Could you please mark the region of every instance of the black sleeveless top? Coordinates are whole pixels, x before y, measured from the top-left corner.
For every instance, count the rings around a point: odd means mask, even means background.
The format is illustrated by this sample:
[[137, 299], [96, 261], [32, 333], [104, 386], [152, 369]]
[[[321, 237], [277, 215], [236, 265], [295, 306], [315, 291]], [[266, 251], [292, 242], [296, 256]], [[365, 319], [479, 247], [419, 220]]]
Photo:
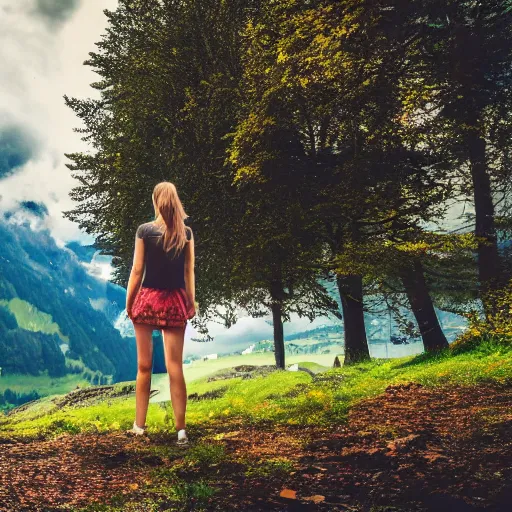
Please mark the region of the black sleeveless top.
[[[162, 243], [159, 239], [163, 232], [163, 228], [156, 226], [151, 222], [140, 225], [137, 229], [136, 236], [144, 240], [145, 254], [145, 273], [141, 287], [146, 287], [170, 290], [180, 288], [185, 288], [184, 272], [185, 258], [185, 248], [178, 253], [175, 248], [166, 253], [163, 248]], [[187, 240], [191, 240], [191, 230], [186, 228]]]

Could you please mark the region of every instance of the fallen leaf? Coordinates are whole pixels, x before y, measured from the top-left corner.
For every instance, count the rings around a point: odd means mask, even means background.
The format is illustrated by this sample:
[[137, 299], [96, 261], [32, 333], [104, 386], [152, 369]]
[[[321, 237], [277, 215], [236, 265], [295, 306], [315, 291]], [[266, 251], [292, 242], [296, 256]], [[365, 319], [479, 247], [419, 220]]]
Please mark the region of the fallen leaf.
[[283, 489], [280, 494], [280, 498], [281, 497], [289, 499], [296, 499], [296, 491], [288, 489]]
[[315, 495], [308, 497], [304, 497], [303, 499], [307, 501], [311, 501], [316, 504], [323, 502], [325, 499], [326, 498], [322, 495]]
[[433, 462], [440, 458], [446, 458], [445, 456], [440, 454], [436, 452], [427, 452], [422, 456], [430, 462]]

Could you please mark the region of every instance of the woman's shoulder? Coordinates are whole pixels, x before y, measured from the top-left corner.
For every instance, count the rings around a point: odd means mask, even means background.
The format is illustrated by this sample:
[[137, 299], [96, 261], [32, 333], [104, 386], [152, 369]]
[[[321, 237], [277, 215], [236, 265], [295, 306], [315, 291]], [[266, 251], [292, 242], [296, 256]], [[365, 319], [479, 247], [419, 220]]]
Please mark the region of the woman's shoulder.
[[146, 231], [146, 224], [148, 223], [143, 223], [138, 226], [136, 230], [136, 237], [139, 238], [144, 238]]
[[[153, 222], [147, 222], [139, 225], [136, 231], [136, 236], [139, 238], [144, 238], [147, 236], [157, 235], [161, 235], [162, 231], [160, 227]], [[185, 226], [185, 230], [187, 241], [190, 241], [193, 237], [193, 232], [190, 226]]]
[[145, 222], [147, 223], [140, 224], [137, 229], [136, 232], [136, 236], [140, 238], [143, 238], [149, 235], [151, 235], [159, 231], [156, 225], [152, 222]]

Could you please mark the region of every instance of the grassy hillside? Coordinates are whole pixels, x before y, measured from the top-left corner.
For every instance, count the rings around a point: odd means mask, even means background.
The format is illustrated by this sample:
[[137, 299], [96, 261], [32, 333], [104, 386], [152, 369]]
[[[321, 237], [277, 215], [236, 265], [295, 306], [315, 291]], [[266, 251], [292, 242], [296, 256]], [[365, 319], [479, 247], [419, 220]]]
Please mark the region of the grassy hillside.
[[35, 390], [42, 396], [53, 395], [62, 395], [67, 393], [74, 389], [77, 385], [83, 388], [92, 385], [81, 374], [68, 374], [62, 377], [50, 377], [49, 375], [43, 374], [37, 376], [13, 374], [0, 377], [0, 393], [6, 389], [10, 389], [18, 393], [26, 393]]
[[5, 300], [0, 300], [0, 306], [6, 307], [15, 316], [18, 326], [23, 329], [35, 332], [41, 332], [47, 334], [57, 334], [63, 343], [69, 343], [69, 337], [63, 335], [58, 324], [54, 322], [51, 315], [43, 312], [33, 305], [25, 301], [18, 298], [14, 298], [9, 301]]
[[[205, 381], [210, 376], [222, 370], [242, 365], [271, 365], [275, 364], [275, 358], [273, 353], [267, 352], [265, 353], [256, 353], [244, 355], [237, 355], [223, 356], [216, 359], [203, 361], [199, 360], [194, 361], [184, 369], [185, 377], [190, 389], [194, 389], [196, 381], [201, 380]], [[286, 360], [287, 365], [298, 363], [315, 371], [320, 369], [325, 370], [331, 367], [334, 361], [335, 354], [308, 354], [307, 356], [301, 355], [287, 355]], [[160, 373], [152, 375], [152, 389], [160, 391], [149, 401], [152, 403], [162, 402], [170, 400], [169, 379], [167, 373]], [[308, 362], [304, 363], [304, 357], [307, 357]]]
[[[62, 396], [50, 396], [0, 420], [0, 465], [22, 465], [25, 471], [13, 474], [12, 487], [31, 491], [17, 494], [16, 502], [0, 496], [0, 507], [6, 504], [36, 508], [41, 504], [78, 512], [106, 511], [171, 510], [231, 511], [238, 510], [376, 511], [477, 510], [479, 505], [500, 512], [512, 495], [511, 474], [512, 346], [507, 338], [486, 339], [453, 347], [436, 356], [424, 355], [393, 360], [379, 360], [335, 370], [311, 361], [298, 361], [313, 372], [272, 371], [269, 366], [252, 367], [246, 363], [259, 361], [256, 357], [227, 358], [201, 363], [196, 370], [204, 375], [188, 383], [188, 429], [192, 444], [185, 452], [175, 446], [170, 402], [150, 403], [148, 413], [149, 438], [132, 438], [124, 432], [131, 427], [135, 412], [134, 381], [85, 390]], [[52, 474], [52, 481], [38, 482], [39, 474]], [[241, 361], [246, 364], [229, 369], [221, 366]]]
[[[271, 421], [277, 424], [326, 424], [343, 420], [351, 406], [364, 399], [376, 396], [392, 385], [413, 382], [431, 387], [449, 384], [470, 385], [491, 381], [501, 383], [512, 382], [512, 351], [509, 345], [487, 341], [470, 351], [456, 355], [450, 349], [436, 356], [423, 355], [392, 360], [379, 360], [340, 369], [327, 368], [314, 377], [305, 372], [275, 371], [267, 375], [256, 375], [250, 379], [235, 378], [208, 382], [210, 376], [224, 373], [227, 365], [263, 363], [269, 364], [265, 357], [236, 356], [198, 363], [195, 374], [188, 373], [188, 395], [213, 393], [215, 398], [204, 400], [190, 400], [188, 407], [188, 422], [193, 427], [228, 418], [243, 418], [249, 422]], [[87, 408], [57, 409], [41, 418], [34, 419], [25, 414], [22, 422], [16, 416], [0, 419], [0, 424], [4, 433], [29, 434], [66, 430], [62, 425], [72, 425], [72, 431], [104, 431], [130, 428], [133, 421], [135, 404], [132, 396], [101, 401]], [[172, 429], [170, 401], [149, 404], [147, 424], [152, 432]], [[167, 377], [164, 373], [162, 388], [168, 386]], [[301, 366], [309, 365], [301, 362]]]

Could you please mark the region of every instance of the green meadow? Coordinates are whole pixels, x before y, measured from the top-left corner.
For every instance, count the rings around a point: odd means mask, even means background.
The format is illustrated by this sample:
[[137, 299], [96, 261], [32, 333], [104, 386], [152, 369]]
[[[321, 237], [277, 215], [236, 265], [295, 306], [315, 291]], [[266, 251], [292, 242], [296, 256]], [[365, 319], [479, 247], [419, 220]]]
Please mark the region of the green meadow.
[[[243, 355], [236, 355], [222, 356], [217, 359], [205, 360], [196, 360], [184, 368], [185, 377], [188, 384], [198, 380], [203, 379], [221, 370], [242, 365], [275, 365], [275, 360], [273, 352], [266, 352]], [[291, 365], [297, 363], [301, 365], [307, 360], [308, 365], [313, 365], [325, 369], [332, 366], [336, 355], [337, 354], [325, 354], [291, 355], [286, 358], [286, 364]], [[169, 383], [167, 374], [154, 374], [152, 378], [152, 389], [159, 389], [159, 394], [154, 396], [151, 400], [153, 402], [158, 402], [169, 399]], [[342, 360], [342, 354], [339, 355]]]
[[85, 379], [79, 374], [68, 374], [62, 377], [51, 377], [44, 373], [37, 376], [29, 375], [9, 374], [0, 376], [0, 392], [10, 389], [18, 393], [26, 393], [35, 390], [42, 396], [66, 394], [78, 386], [83, 388], [91, 386], [90, 382]]
[[0, 300], [0, 306], [6, 307], [15, 316], [18, 326], [23, 329], [35, 332], [42, 332], [46, 334], [57, 334], [63, 343], [69, 343], [69, 337], [63, 335], [58, 324], [54, 322], [51, 315], [43, 312], [29, 302], [16, 298], [9, 300]]
[[[188, 373], [188, 394], [207, 395], [202, 399], [189, 399], [187, 416], [189, 428], [194, 429], [213, 422], [236, 418], [255, 424], [261, 421], [278, 424], [321, 425], [344, 421], [351, 406], [363, 399], [379, 395], [390, 385], [413, 382], [429, 387], [454, 384], [469, 385], [488, 382], [507, 383], [512, 380], [512, 349], [510, 343], [494, 341], [490, 339], [465, 350], [446, 350], [437, 355], [422, 355], [390, 360], [375, 359], [370, 362], [334, 369], [315, 361], [298, 361], [300, 366], [309, 367], [316, 375], [303, 371], [295, 372], [280, 370], [246, 379], [240, 378], [221, 378], [226, 371], [224, 362], [236, 367], [242, 360], [246, 363], [267, 362], [265, 358], [243, 356], [204, 362], [195, 369], [195, 374]], [[59, 409], [48, 396], [22, 412], [1, 418], [0, 425], [3, 435], [50, 436], [60, 432], [103, 431], [123, 430], [131, 427], [135, 411], [135, 399], [133, 393], [127, 396], [101, 399], [84, 407], [68, 406]], [[171, 405], [169, 400], [149, 403], [147, 422], [149, 432], [174, 431]], [[163, 374], [157, 377], [164, 380], [162, 387], [168, 386], [167, 376]], [[208, 382], [209, 377], [216, 375], [222, 379]], [[116, 383], [119, 388], [133, 383]]]

